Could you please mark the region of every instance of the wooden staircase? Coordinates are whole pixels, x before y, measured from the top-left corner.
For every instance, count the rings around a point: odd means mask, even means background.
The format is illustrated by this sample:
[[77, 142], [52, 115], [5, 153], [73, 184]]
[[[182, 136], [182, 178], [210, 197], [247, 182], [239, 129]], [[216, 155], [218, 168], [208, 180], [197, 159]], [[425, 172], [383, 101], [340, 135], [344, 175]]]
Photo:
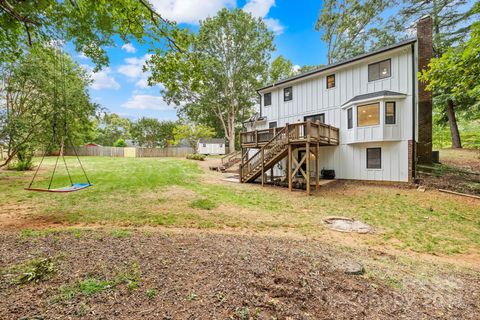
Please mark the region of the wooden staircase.
[[258, 150], [257, 153], [248, 159], [241, 165], [240, 172], [240, 176], [241, 182], [251, 182], [258, 178], [261, 174], [283, 159], [288, 154], [288, 142], [287, 127], [282, 127], [272, 139]]
[[[319, 148], [323, 146], [337, 146], [339, 143], [339, 129], [332, 126], [318, 122], [307, 121], [293, 124], [286, 124], [285, 127], [276, 128], [245, 132], [241, 133], [240, 137], [242, 148], [242, 152], [240, 170], [240, 182], [245, 183], [254, 181], [261, 176], [263, 186], [265, 177], [264, 173], [284, 158], [287, 157], [287, 175], [290, 191], [292, 188], [292, 181], [298, 171], [305, 178], [308, 194], [310, 189], [310, 156], [315, 157], [315, 174], [316, 184], [318, 187], [319, 171], [318, 165], [319, 153]], [[305, 149], [305, 153], [299, 162], [293, 155], [293, 151], [298, 148]], [[250, 157], [252, 148], [258, 150], [254, 155]], [[303, 163], [306, 167], [306, 170], [302, 169]]]

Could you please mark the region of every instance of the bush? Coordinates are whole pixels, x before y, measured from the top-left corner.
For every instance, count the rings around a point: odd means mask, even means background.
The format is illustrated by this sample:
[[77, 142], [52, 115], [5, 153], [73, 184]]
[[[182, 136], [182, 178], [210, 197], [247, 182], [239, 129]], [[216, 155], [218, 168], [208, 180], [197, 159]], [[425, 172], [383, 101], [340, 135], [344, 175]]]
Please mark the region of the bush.
[[201, 154], [188, 154], [186, 158], [192, 160], [204, 161], [206, 157], [205, 155]]
[[27, 171], [32, 169], [33, 168], [33, 164], [32, 159], [27, 159], [29, 160], [17, 160], [10, 163], [7, 168], [8, 170], [23, 171]]
[[116, 147], [127, 147], [127, 145], [124, 139], [120, 138], [118, 140], [114, 142], [113, 146]]

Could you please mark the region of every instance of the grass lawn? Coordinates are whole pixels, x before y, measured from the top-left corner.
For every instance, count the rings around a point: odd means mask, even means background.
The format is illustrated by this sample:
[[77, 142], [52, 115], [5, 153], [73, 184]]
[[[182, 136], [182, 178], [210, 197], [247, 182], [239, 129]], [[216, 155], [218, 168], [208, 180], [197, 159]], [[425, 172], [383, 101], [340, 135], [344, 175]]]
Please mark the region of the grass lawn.
[[[334, 186], [319, 190], [309, 198], [301, 192], [289, 193], [286, 189], [265, 187], [256, 185], [221, 182], [219, 173], [206, 172], [194, 161], [172, 158], [112, 158], [86, 157], [81, 159], [94, 186], [83, 191], [67, 194], [36, 193], [23, 190], [33, 173], [0, 171], [0, 213], [15, 212], [31, 219], [74, 224], [114, 225], [119, 227], [132, 226], [158, 226], [202, 228], [254, 232], [288, 232], [313, 238], [332, 237], [340, 241], [341, 236], [325, 229], [322, 223], [323, 217], [335, 215], [346, 216], [359, 219], [374, 226], [378, 231], [376, 235], [361, 236], [362, 240], [374, 245], [386, 245], [427, 253], [448, 254], [467, 252], [478, 252], [480, 247], [480, 204], [477, 200], [461, 198], [431, 191], [423, 193], [403, 187], [372, 185], [352, 182], [337, 182]], [[47, 159], [35, 186], [46, 186], [54, 163], [54, 158]], [[73, 166], [75, 159], [69, 157], [75, 182], [84, 182], [80, 169]], [[61, 169], [54, 184], [57, 187], [68, 185], [67, 175]]]

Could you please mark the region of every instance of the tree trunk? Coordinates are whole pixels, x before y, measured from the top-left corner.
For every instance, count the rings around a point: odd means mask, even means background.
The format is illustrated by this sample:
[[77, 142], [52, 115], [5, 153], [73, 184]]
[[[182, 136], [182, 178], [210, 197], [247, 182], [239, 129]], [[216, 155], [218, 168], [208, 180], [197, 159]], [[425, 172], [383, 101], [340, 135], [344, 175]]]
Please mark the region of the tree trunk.
[[235, 152], [235, 135], [233, 132], [233, 137], [228, 141], [229, 143], [229, 153], [231, 153]]
[[462, 148], [460, 136], [454, 109], [454, 103], [451, 99], [447, 100], [447, 109], [446, 111], [450, 128], [452, 144], [452, 148]]

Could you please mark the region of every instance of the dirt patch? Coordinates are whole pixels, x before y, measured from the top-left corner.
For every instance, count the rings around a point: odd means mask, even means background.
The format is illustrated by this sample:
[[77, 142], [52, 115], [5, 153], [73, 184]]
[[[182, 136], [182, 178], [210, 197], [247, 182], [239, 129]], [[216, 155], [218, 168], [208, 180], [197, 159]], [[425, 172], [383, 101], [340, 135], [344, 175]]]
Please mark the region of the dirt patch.
[[[338, 269], [337, 259], [362, 263], [358, 258], [332, 249], [326, 243], [264, 237], [206, 234], [177, 234], [158, 232], [147, 235], [137, 232], [127, 237], [111, 237], [106, 233], [90, 231], [77, 236], [70, 233], [53, 234], [45, 237], [23, 238], [14, 233], [0, 233], [0, 268], [4, 270], [33, 257], [54, 257], [57, 271], [53, 277], [45, 281], [14, 286], [7, 280], [12, 278], [3, 273], [0, 279], [0, 319], [38, 318], [49, 319], [57, 318], [174, 319], [349, 319], [358, 318], [381, 319], [403, 318], [442, 319], [450, 318], [474, 319], [480, 306], [480, 279], [478, 274], [452, 274], [440, 272], [433, 281], [405, 281], [406, 285], [396, 287], [367, 276], [349, 275]], [[87, 295], [79, 294], [58, 300], [63, 285], [71, 286], [79, 281], [92, 278], [110, 280], [132, 265], [137, 264], [140, 275], [138, 287], [130, 289], [124, 284], [112, 286], [96, 294]]]
[[375, 230], [372, 227], [360, 221], [345, 217], [328, 217], [323, 220], [328, 229], [341, 232], [358, 233], [364, 234], [367, 233], [371, 233]]

